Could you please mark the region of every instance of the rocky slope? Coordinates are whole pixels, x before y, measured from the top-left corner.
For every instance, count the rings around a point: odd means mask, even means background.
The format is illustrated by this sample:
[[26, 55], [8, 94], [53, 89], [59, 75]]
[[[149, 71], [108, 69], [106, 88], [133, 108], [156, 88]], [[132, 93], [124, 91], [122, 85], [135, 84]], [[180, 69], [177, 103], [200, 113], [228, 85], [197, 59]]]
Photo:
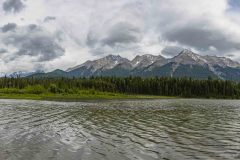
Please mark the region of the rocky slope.
[[184, 77], [191, 77], [199, 79], [205, 79], [209, 77], [232, 80], [240, 80], [240, 64], [237, 62], [230, 59], [224, 57], [210, 56], [202, 56], [191, 51], [185, 49], [176, 56], [172, 58], [168, 59], [160, 55], [152, 55], [148, 54], [139, 56], [140, 55], [136, 56], [133, 60], [129, 60], [118, 55], [111, 55], [92, 61], [88, 61], [78, 66], [72, 67], [65, 71], [61, 71], [57, 70], [49, 73], [43, 74], [33, 74], [34, 77], [73, 77], [107, 76], [140, 76], [144, 77], [159, 76]]

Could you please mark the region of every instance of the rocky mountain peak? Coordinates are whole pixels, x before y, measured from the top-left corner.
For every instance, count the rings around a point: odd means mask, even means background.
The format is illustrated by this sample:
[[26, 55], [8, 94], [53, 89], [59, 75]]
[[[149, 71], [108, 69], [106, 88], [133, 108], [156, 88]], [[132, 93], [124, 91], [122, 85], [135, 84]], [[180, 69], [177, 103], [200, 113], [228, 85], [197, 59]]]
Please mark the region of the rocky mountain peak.
[[177, 55], [177, 56], [174, 57], [169, 61], [181, 64], [191, 64], [189, 65], [195, 64], [202, 65], [207, 64], [207, 61], [201, 56], [187, 49], [184, 49], [184, 50]]
[[157, 55], [146, 54], [144, 55], [139, 56], [139, 55], [134, 58], [131, 62], [134, 67], [136, 67], [141, 68], [146, 67], [152, 64], [158, 60], [159, 59], [166, 59], [160, 55], [156, 56]]
[[86, 68], [91, 70], [92, 72], [96, 72], [95, 71], [100, 69], [104, 70], [106, 69], [110, 69], [121, 63], [125, 62], [129, 62], [129, 60], [118, 55], [108, 55], [108, 56], [92, 61], [88, 61], [78, 66], [71, 68], [68, 69], [67, 72], [83, 67], [87, 67]]
[[[57, 77], [59, 76], [72, 77], [79, 77], [102, 76], [142, 76], [146, 77], [153, 76], [165, 76], [178, 77], [187, 76], [197, 78], [207, 78], [210, 76], [214, 77], [218, 77], [222, 79], [239, 80], [240, 82], [239, 74], [240, 76], [240, 64], [228, 58], [223, 57], [211, 56], [206, 56], [200, 55], [195, 53], [190, 50], [185, 49], [176, 56], [172, 58], [167, 59], [159, 55], [153, 55], [149, 54], [141, 55], [136, 56], [133, 60], [129, 60], [118, 55], [109, 55], [100, 59], [87, 61], [81, 65], [71, 68], [65, 72], [63, 71], [59, 72], [55, 71], [44, 74], [39, 74], [35, 76]], [[0, 75], [4, 75], [2, 72]]]
[[234, 67], [232, 68], [240, 67], [240, 63], [236, 61], [231, 60], [230, 58], [223, 57], [211, 56], [207, 55], [203, 57], [208, 61], [208, 62], [210, 65], [215, 66], [220, 66], [225, 68], [226, 67]]
[[104, 58], [111, 60], [116, 60], [123, 59], [120, 55], [109, 55]]
[[194, 60], [197, 60], [201, 58], [201, 56], [195, 53], [190, 50], [186, 49], [183, 50], [183, 51], [179, 53], [176, 57], [186, 58], [190, 58]]

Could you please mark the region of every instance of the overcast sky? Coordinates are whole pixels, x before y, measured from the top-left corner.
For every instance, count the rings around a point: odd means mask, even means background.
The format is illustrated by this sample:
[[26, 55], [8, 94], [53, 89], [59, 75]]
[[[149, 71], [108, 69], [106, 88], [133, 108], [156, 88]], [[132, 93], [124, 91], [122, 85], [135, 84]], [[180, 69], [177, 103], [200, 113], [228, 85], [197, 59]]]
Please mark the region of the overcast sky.
[[95, 59], [110, 54], [117, 54], [130, 59], [139, 54], [162, 54], [168, 57], [174, 56], [183, 48], [191, 49], [197, 53], [202, 54], [207, 54], [230, 57], [235, 60], [240, 60], [240, 0], [0, 0], [0, 72], [29, 71], [42, 70], [49, 71], [58, 68], [64, 70], [68, 68], [79, 64], [87, 60]]

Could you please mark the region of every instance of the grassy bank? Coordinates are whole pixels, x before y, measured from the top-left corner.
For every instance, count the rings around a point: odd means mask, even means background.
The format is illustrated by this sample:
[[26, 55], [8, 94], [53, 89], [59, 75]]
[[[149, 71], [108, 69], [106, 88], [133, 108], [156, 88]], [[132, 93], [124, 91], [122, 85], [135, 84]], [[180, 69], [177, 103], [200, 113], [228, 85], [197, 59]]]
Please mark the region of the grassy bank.
[[99, 100], [103, 99], [107, 100], [114, 99], [165, 99], [176, 98], [174, 97], [161, 96], [141, 95], [130, 95], [117, 93], [103, 92], [96, 91], [90, 90], [83, 90], [76, 93], [71, 94], [61, 93], [49, 93], [49, 92], [37, 94], [27, 93], [21, 92], [23, 93], [14, 93], [8, 92], [10, 93], [2, 93], [0, 90], [0, 99], [20, 99], [39, 100], [47, 100], [66, 101], [72, 101], [91, 100]]

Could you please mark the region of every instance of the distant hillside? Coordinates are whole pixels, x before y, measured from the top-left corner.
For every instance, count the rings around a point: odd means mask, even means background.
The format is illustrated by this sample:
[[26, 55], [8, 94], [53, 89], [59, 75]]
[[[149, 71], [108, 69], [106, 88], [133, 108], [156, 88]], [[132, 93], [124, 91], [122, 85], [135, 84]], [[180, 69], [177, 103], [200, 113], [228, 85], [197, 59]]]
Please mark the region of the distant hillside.
[[121, 77], [130, 76], [134, 76], [149, 77], [156, 76], [160, 77], [164, 76], [173, 77], [190, 77], [198, 79], [206, 79], [209, 77], [218, 78], [228, 80], [233, 80], [240, 81], [240, 64], [228, 58], [223, 57], [211, 56], [202, 56], [185, 49], [176, 56], [172, 58], [168, 59], [160, 55], [157, 56], [148, 54], [140, 56], [136, 56], [133, 60], [129, 60], [118, 55], [111, 55], [92, 61], [88, 61], [80, 65], [70, 68], [67, 71], [57, 70], [47, 73], [38, 73], [30, 75], [30, 77], [40, 78], [43, 77], [79, 77], [102, 76], [117, 76]]

